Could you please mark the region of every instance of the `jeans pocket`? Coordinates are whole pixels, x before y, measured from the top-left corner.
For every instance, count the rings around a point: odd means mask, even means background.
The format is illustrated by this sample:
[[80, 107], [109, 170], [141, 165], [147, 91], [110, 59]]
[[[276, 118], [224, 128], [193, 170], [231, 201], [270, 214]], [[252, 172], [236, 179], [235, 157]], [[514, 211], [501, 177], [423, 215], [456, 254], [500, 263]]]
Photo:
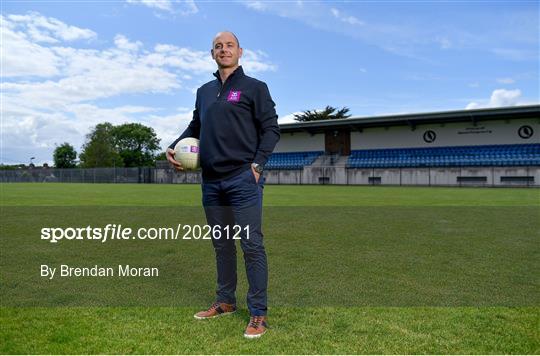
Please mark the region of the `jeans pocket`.
[[255, 184], [257, 184], [257, 181], [253, 172], [251, 168], [250, 167], [247, 171], [247, 173], [249, 176], [248, 178], [250, 183]]

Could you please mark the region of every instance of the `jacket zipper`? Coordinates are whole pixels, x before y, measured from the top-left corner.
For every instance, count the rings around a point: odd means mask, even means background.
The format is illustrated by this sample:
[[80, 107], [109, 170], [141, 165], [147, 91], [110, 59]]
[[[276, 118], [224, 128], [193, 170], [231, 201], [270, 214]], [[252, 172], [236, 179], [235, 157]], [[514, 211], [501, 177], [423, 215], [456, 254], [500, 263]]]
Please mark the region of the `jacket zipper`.
[[219, 80], [221, 84], [220, 90], [218, 92], [217, 97], [218, 99], [221, 95], [221, 93], [227, 82], [227, 80], [229, 80], [234, 73], [234, 72], [230, 74], [232, 75], [228, 75], [230, 76], [224, 81], [226, 82], [221, 83], [221, 80]]
[[219, 98], [226, 82], [229, 78], [228, 77], [225, 81], [225, 82], [222, 83], [219, 91], [218, 92], [217, 97]]

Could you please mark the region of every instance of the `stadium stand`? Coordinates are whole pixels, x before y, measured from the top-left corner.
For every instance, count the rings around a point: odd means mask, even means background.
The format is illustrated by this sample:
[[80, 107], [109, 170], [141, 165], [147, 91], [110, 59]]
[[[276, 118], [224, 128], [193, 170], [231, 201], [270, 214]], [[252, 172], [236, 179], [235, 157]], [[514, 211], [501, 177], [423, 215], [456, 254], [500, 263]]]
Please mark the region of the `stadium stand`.
[[460, 146], [423, 148], [377, 149], [352, 151], [347, 163], [347, 168], [379, 168], [422, 167], [445, 167], [468, 166], [515, 166], [540, 165], [540, 144], [512, 144], [506, 145]]
[[303, 169], [303, 167], [307, 165], [311, 165], [318, 157], [324, 153], [323, 151], [310, 151], [308, 152], [297, 152], [277, 153], [273, 153], [265, 166], [265, 169], [275, 170], [286, 169]]

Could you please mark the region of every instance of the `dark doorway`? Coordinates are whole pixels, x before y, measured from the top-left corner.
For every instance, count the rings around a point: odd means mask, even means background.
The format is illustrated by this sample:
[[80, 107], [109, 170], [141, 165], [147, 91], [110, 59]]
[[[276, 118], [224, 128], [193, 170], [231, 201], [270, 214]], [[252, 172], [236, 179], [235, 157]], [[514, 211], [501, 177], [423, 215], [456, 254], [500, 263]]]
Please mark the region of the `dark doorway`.
[[350, 131], [346, 130], [332, 130], [325, 132], [325, 150], [326, 154], [331, 154], [350, 155]]

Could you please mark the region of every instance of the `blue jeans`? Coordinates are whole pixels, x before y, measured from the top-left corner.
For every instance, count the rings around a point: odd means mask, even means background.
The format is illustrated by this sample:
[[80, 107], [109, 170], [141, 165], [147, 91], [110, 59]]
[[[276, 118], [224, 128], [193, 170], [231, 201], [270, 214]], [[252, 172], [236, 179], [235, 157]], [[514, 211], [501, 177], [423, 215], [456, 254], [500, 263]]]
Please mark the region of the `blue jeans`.
[[[257, 183], [250, 167], [249, 169], [233, 177], [217, 182], [202, 182], [203, 204], [208, 224], [212, 227], [216, 226], [221, 232], [221, 236], [218, 240], [215, 236], [212, 241], [216, 256], [217, 272], [217, 301], [230, 304], [236, 304], [237, 269], [236, 258], [236, 240], [231, 238], [236, 234], [239, 238], [244, 257], [245, 265], [249, 286], [247, 297], [247, 304], [251, 315], [258, 316], [267, 315], [267, 292], [268, 276], [267, 259], [263, 241], [262, 226], [262, 205], [263, 191], [265, 179], [262, 175]], [[229, 226], [228, 235], [225, 227]]]

